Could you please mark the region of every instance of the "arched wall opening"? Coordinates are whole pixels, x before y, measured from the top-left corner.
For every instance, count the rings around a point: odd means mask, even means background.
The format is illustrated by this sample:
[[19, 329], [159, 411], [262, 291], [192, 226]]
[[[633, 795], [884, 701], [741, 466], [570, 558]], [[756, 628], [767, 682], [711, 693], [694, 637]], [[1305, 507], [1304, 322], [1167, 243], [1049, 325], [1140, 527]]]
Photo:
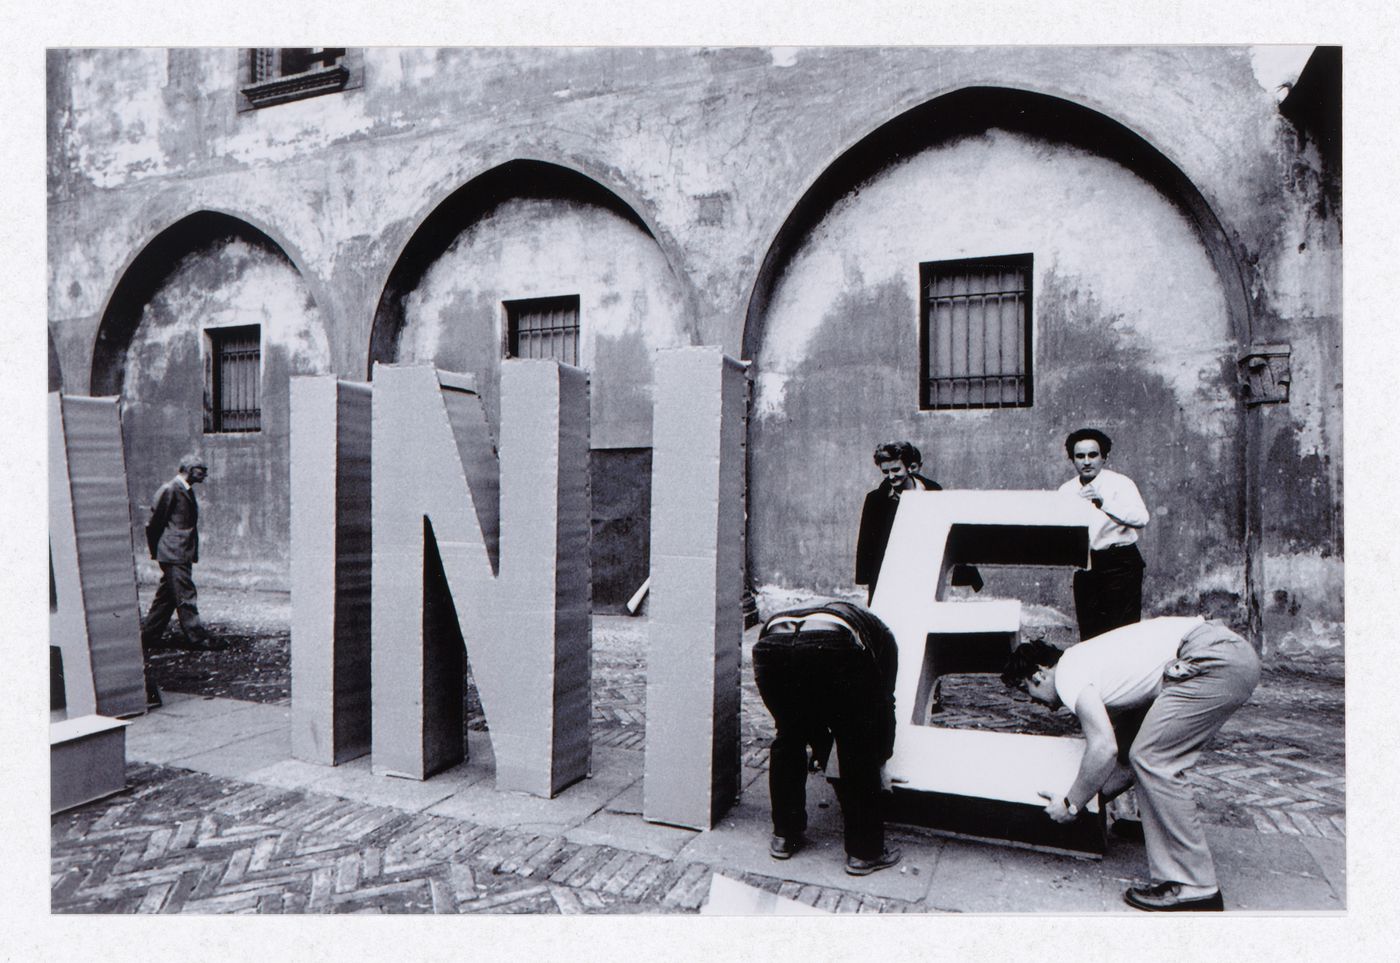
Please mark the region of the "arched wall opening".
[[[91, 383], [93, 395], [120, 395], [128, 479], [138, 551], [145, 543], [141, 533], [155, 488], [173, 475], [183, 453], [201, 450], [211, 470], [201, 492], [201, 582], [285, 589], [289, 583], [289, 377], [331, 372], [329, 339], [320, 310], [302, 274], [277, 241], [244, 220], [225, 213], [201, 210], [162, 230], [132, 261], [110, 296], [94, 349]], [[138, 564], [141, 578], [154, 579], [154, 571]]]
[[575, 341], [577, 363], [589, 371], [592, 459], [594, 602], [596, 611], [618, 611], [646, 577], [648, 571], [653, 360], [656, 349], [692, 344], [688, 293], [645, 220], [614, 192], [583, 173], [545, 161], [520, 159], [490, 169], [452, 193], [428, 215], [405, 246], [380, 297], [371, 334], [369, 362], [417, 362], [475, 375], [493, 433], [499, 424], [499, 373], [501, 359], [512, 351], [512, 316], [524, 306], [562, 302], [577, 332], [562, 335]]
[[[1117, 441], [1109, 465], [1136, 479], [1155, 517], [1141, 541], [1148, 564], [1144, 609], [1163, 613], [1207, 604], [1243, 622], [1248, 618], [1246, 426], [1235, 388], [1234, 360], [1249, 331], [1249, 306], [1234, 253], [1206, 201], [1173, 164], [1138, 135], [1095, 111], [1046, 95], [998, 88], [969, 88], [929, 101], [879, 128], [833, 162], [804, 195], [771, 245], [752, 292], [743, 342], [756, 376], [749, 456], [751, 579], [759, 587], [852, 590], [854, 545], [863, 494], [879, 481], [870, 454], [879, 442], [907, 438], [924, 450], [926, 473], [948, 488], [1046, 489], [1072, 476], [1061, 444], [1067, 432], [1084, 425], [1100, 426]], [[925, 408], [920, 385], [925, 303], [921, 266], [1027, 255], [1030, 399], [1024, 407]], [[1068, 572], [1012, 571], [989, 590], [1071, 613]]]

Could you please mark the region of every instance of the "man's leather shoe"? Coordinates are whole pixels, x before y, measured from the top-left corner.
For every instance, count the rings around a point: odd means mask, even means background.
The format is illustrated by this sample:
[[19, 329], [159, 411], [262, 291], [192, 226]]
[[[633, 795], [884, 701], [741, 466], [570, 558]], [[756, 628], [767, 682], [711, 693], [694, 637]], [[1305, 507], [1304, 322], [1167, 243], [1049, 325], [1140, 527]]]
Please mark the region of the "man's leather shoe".
[[852, 856], [846, 860], [846, 873], [853, 876], [863, 876], [892, 866], [898, 863], [903, 855], [897, 847], [886, 847], [879, 858], [871, 860], [867, 860]]
[[208, 635], [200, 639], [185, 641], [180, 647], [186, 650], [195, 651], [220, 652], [229, 649], [229, 642]]
[[1224, 911], [1223, 900], [1220, 891], [1202, 897], [1182, 898], [1180, 894], [1181, 884], [1173, 882], [1160, 882], [1144, 887], [1129, 888], [1124, 894], [1125, 902], [1138, 909], [1149, 911]]
[[802, 842], [801, 837], [786, 837], [775, 835], [770, 839], [769, 853], [772, 858], [782, 860], [788, 859], [801, 848]]

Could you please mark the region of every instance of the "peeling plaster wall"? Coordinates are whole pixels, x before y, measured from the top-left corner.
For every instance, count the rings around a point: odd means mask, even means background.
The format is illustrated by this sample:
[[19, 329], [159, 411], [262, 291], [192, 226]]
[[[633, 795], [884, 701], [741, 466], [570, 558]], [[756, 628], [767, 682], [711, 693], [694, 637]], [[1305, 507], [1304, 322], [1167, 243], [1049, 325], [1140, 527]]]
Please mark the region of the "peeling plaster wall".
[[[329, 344], [315, 308], [294, 270], [280, 256], [236, 239], [188, 254], [147, 304], [125, 358], [122, 418], [136, 541], [144, 559], [144, 526], [156, 488], [175, 474], [181, 456], [191, 449], [201, 449], [210, 467], [209, 480], [197, 491], [201, 504], [201, 555], [196, 580], [213, 584], [230, 581], [281, 587], [287, 584], [288, 505], [289, 377], [328, 372]], [[203, 428], [204, 373], [207, 329], [250, 324], [261, 325], [261, 431], [205, 434]], [[157, 577], [153, 562], [137, 566], [142, 579]]]
[[1264, 606], [1262, 616], [1270, 646], [1285, 654], [1340, 647], [1344, 620], [1342, 426], [1342, 256], [1340, 216], [1333, 206], [1339, 187], [1326, 182], [1340, 172], [1327, 172], [1315, 146], [1306, 142], [1288, 122], [1279, 117], [1273, 132], [1279, 156], [1291, 159], [1284, 181], [1284, 215], [1259, 263], [1254, 294], [1260, 309], [1255, 341], [1289, 343], [1292, 379], [1289, 404], [1262, 407], [1261, 498]]
[[[362, 87], [256, 111], [236, 111], [240, 51], [233, 49], [52, 50], [48, 54], [49, 322], [67, 391], [85, 392], [104, 304], [134, 255], [167, 225], [204, 208], [244, 219], [272, 237], [295, 263], [323, 318], [332, 373], [365, 380], [375, 309], [403, 247], [438, 204], [477, 175], [518, 157], [568, 166], [615, 192], [650, 228], [675, 286], [647, 281], [648, 318], [678, 310], [685, 343], [711, 343], [742, 357], [746, 314], [759, 267], [795, 204], [828, 167], [872, 131], [908, 110], [968, 86], [998, 86], [1058, 97], [1101, 113], [1144, 137], [1193, 184], [1218, 219], [1247, 294], [1252, 339], [1292, 344], [1293, 402], [1244, 416], [1258, 421], [1264, 614], [1269, 632], [1307, 649], [1340, 638], [1342, 543], [1340, 214], [1327, 202], [1315, 149], [1294, 133], [1249, 47], [809, 48], [739, 49], [552, 48], [364, 49]], [[999, 440], [1009, 465], [1036, 466], [1048, 484], [1064, 470], [1054, 441], [1064, 423], [1094, 416], [1082, 406], [1035, 425], [1050, 398], [1074, 398], [1084, 367], [1058, 374], [1047, 361], [1091, 346], [1090, 332], [1112, 331], [1111, 351], [1152, 375], [1140, 385], [1115, 381], [1116, 398], [1141, 417], [1149, 438], [1191, 428], [1176, 456], [1132, 441], [1115, 458], [1158, 498], [1177, 498], [1182, 468], [1200, 447], [1213, 468], [1243, 455], [1223, 416], [1233, 399], [1238, 342], [1188, 344], [1184, 358], [1159, 353], [1169, 342], [1120, 297], [1127, 278], [1070, 264], [1097, 241], [1065, 240], [1051, 264], [1036, 250], [1041, 349], [1039, 406]], [[806, 485], [796, 480], [808, 460], [866, 472], [866, 438], [899, 419], [945, 419], [911, 414], [909, 353], [892, 344], [850, 356], [868, 366], [885, 349], [900, 367], [865, 372], [885, 384], [858, 441], [832, 436], [832, 415], [793, 425], [818, 451], [789, 466], [788, 486], [821, 490], [821, 507], [862, 487], [845, 474]], [[848, 309], [912, 319], [917, 260], [934, 257], [921, 242], [896, 275], [885, 262], [895, 253], [872, 247], [873, 266], [854, 258]], [[1155, 522], [1147, 540], [1160, 555], [1169, 538], [1212, 545], [1239, 544], [1238, 493], [1231, 491], [1176, 526]], [[858, 507], [842, 500], [843, 529], [798, 541], [834, 580]], [[1093, 207], [1126, 203], [1128, 183], [1116, 176], [1058, 201], [1097, 230]], [[960, 209], [987, 203], [980, 188], [940, 196], [939, 213], [968, 224]], [[1200, 566], [1205, 583], [1236, 581], [1217, 546]], [[779, 524], [754, 511], [752, 544], [758, 553]], [[628, 333], [616, 349], [619, 366], [652, 342]], [[956, 248], [952, 238], [929, 233], [927, 219], [916, 228], [931, 247]], [[979, 236], [1012, 239], [1019, 226], [988, 224]], [[1056, 311], [1069, 341], [1057, 348], [1048, 337]], [[598, 400], [604, 423], [636, 426]], [[792, 347], [783, 378], [802, 366], [799, 340]], [[1148, 592], [1165, 605], [1172, 593], [1152, 582]], [[959, 424], [982, 425], [985, 415], [965, 415]], [[1119, 264], [1137, 245], [1111, 252]], [[839, 344], [821, 330], [813, 341]]]
[[[861, 498], [878, 480], [869, 453], [881, 441], [907, 437], [923, 449], [926, 473], [948, 488], [1042, 489], [1055, 487], [1073, 474], [1061, 448], [1065, 434], [1083, 424], [1100, 425], [1116, 440], [1110, 464], [1138, 481], [1154, 517], [1141, 544], [1148, 564], [1147, 607], [1162, 606], [1202, 585], [1230, 584], [1243, 594], [1241, 435], [1235, 401], [1222, 376], [1232, 361], [1232, 340], [1219, 281], [1196, 235], [1175, 207], [1131, 172], [1089, 153], [997, 130], [929, 150], [880, 173], [841, 199], [811, 233], [777, 286], [758, 358], [751, 462], [755, 581], [787, 587], [813, 582], [827, 592], [850, 588]], [[920, 262], [1024, 253], [1033, 254], [1035, 405], [1018, 410], [918, 411], [918, 283]], [[993, 587], [1033, 593], [1028, 601], [1065, 601], [1069, 574], [994, 583]]]
[[407, 297], [397, 360], [431, 362], [444, 369], [475, 373], [493, 426], [499, 425], [498, 381], [505, 334], [504, 301], [560, 295], [579, 295], [580, 365], [591, 372], [592, 448], [648, 447], [651, 443], [651, 389], [653, 356], [656, 349], [689, 344], [683, 329], [683, 296], [655, 243], [640, 230], [612, 212], [560, 199], [517, 198], [506, 201], [478, 222], [467, 226]]

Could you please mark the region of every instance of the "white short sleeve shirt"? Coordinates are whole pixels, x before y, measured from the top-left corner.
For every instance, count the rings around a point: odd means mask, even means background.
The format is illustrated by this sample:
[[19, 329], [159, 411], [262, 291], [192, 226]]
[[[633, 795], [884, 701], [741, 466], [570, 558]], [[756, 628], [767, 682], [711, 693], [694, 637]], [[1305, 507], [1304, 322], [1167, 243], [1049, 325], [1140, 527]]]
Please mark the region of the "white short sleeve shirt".
[[1082, 693], [1089, 687], [1095, 688], [1107, 709], [1117, 710], [1142, 706], [1152, 701], [1160, 692], [1163, 670], [1176, 657], [1183, 638], [1205, 622], [1202, 617], [1160, 617], [1120, 627], [1073, 646], [1064, 653], [1056, 667], [1054, 688], [1063, 704], [1074, 710]]

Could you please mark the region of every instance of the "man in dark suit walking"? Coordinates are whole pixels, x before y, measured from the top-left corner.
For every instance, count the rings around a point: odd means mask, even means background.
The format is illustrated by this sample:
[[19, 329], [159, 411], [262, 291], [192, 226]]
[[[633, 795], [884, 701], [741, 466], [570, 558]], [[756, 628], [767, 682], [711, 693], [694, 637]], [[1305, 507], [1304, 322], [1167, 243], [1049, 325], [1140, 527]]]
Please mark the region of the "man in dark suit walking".
[[188, 648], [214, 651], [227, 647], [210, 638], [198, 612], [196, 590], [192, 576], [192, 565], [198, 561], [198, 506], [193, 487], [207, 479], [208, 469], [201, 457], [189, 454], [181, 462], [177, 475], [158, 490], [153, 501], [146, 534], [150, 557], [158, 562], [162, 575], [155, 597], [142, 626], [142, 647], [148, 663], [147, 680], [147, 702], [152, 707], [161, 705], [160, 693], [149, 674], [149, 654], [160, 643], [172, 614], [177, 615]]

